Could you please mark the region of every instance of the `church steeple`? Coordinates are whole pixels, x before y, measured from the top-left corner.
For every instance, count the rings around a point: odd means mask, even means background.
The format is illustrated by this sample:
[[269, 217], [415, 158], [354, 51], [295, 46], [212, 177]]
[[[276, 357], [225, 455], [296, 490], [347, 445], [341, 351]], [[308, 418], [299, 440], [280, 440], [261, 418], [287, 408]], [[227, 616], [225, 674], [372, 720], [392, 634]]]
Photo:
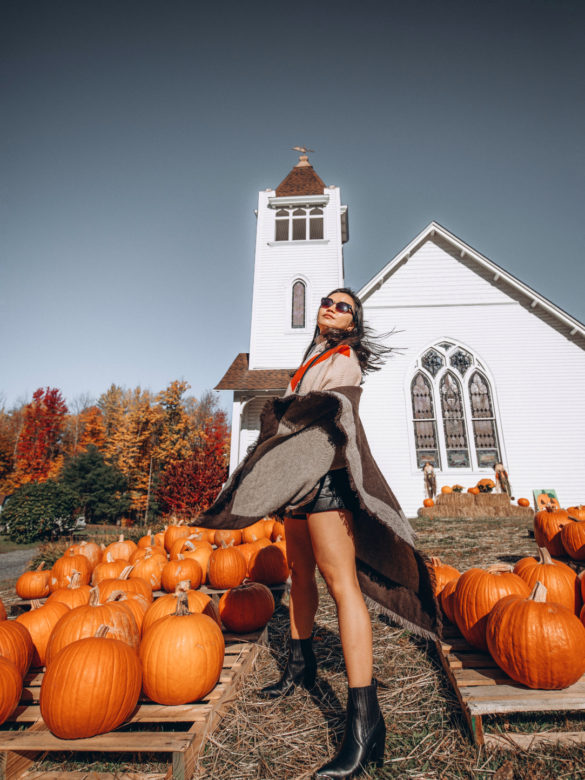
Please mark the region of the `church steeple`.
[[314, 169], [310, 162], [307, 154], [301, 154], [297, 164], [276, 188], [276, 197], [310, 195], [323, 195], [326, 186]]

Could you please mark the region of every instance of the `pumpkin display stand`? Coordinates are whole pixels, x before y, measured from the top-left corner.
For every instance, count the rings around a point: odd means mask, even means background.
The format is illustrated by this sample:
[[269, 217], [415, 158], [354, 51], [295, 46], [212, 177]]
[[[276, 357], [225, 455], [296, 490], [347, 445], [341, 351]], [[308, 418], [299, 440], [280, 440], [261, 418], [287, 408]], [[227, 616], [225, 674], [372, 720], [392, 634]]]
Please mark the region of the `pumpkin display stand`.
[[[228, 710], [245, 676], [249, 672], [262, 645], [266, 644], [267, 628], [241, 636], [224, 631], [225, 655], [220, 680], [212, 691], [197, 703], [173, 706], [157, 704], [142, 696], [129, 721], [118, 730], [88, 738], [65, 740], [57, 738], [49, 731], [41, 718], [39, 700], [41, 685], [44, 674], [42, 669], [33, 669], [25, 678], [21, 701], [13, 714], [0, 728], [0, 779], [7, 780], [32, 777], [36, 780], [48, 780], [87, 777], [114, 777], [110, 774], [69, 772], [61, 770], [57, 773], [27, 770], [34, 762], [36, 754], [69, 751], [76, 753], [156, 753], [169, 755], [168, 771], [164, 773], [148, 773], [149, 780], [188, 780], [196, 775], [198, 755], [204, 742]], [[136, 778], [137, 774], [118, 772], [116, 778]], [[31, 723], [25, 731], [17, 730]], [[153, 724], [151, 728], [144, 729], [145, 724]]]
[[453, 518], [491, 519], [496, 518], [515, 518], [532, 521], [535, 512], [529, 507], [521, 507], [511, 502], [507, 494], [481, 493], [476, 495], [468, 493], [441, 493], [436, 496], [434, 506], [418, 508], [418, 516], [430, 519]]
[[559, 690], [532, 689], [513, 681], [496, 663], [489, 654], [472, 648], [453, 624], [445, 624], [443, 634], [443, 640], [436, 643], [442, 665], [459, 701], [474, 743], [494, 748], [516, 750], [536, 749], [555, 744], [585, 744], [585, 731], [513, 733], [507, 730], [505, 734], [484, 733], [482, 716], [502, 716], [513, 713], [531, 713], [544, 712], [560, 714], [585, 710], [585, 676], [567, 688]]

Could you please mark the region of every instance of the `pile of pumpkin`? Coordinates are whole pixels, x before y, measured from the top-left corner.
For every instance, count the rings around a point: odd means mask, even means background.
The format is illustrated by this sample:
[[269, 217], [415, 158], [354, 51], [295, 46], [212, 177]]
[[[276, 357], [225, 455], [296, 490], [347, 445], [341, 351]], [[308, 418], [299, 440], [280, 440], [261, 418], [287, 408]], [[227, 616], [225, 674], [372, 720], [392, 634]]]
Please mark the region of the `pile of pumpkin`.
[[[514, 680], [531, 688], [544, 689], [561, 689], [573, 684], [585, 673], [585, 571], [579, 575], [569, 565], [553, 558], [570, 550], [585, 561], [585, 522], [570, 519], [568, 511], [551, 508], [535, 514], [535, 536], [539, 549], [539, 558], [526, 557], [518, 561], [514, 567], [504, 564], [496, 564], [485, 569], [471, 568], [462, 574], [455, 568], [442, 563], [439, 558], [431, 558], [429, 565], [434, 574], [435, 592], [446, 618], [457, 626], [470, 645], [482, 651], [489, 651], [495, 662]], [[571, 525], [580, 527], [567, 530]]]
[[[31, 610], [10, 621], [0, 600], [0, 724], [7, 720], [17, 707], [29, 667], [47, 667], [41, 684], [40, 710], [47, 727], [57, 736], [66, 740], [90, 737], [119, 727], [136, 708], [141, 691], [154, 702], [176, 706], [203, 699], [217, 685], [224, 662], [225, 642], [221, 626], [236, 633], [246, 633], [264, 627], [274, 612], [274, 599], [268, 586], [285, 581], [288, 575], [283, 525], [269, 517], [242, 531], [206, 529], [179, 525], [167, 527], [163, 533], [143, 536], [137, 543], [122, 538], [106, 547], [90, 541], [72, 545], [48, 572], [40, 569], [22, 574], [15, 587], [20, 598], [33, 600]], [[206, 582], [213, 588], [225, 590], [217, 604], [198, 587]], [[153, 592], [162, 589], [168, 593], [153, 599]]]

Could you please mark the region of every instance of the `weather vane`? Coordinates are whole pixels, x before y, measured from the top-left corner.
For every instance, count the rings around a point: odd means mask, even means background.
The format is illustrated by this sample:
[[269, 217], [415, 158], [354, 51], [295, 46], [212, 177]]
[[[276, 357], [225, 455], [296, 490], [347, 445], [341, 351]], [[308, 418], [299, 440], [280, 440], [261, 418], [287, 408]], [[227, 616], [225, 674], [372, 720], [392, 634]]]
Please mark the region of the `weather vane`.
[[306, 155], [311, 153], [315, 153], [315, 150], [310, 149], [304, 146], [295, 146], [290, 149], [301, 153]]

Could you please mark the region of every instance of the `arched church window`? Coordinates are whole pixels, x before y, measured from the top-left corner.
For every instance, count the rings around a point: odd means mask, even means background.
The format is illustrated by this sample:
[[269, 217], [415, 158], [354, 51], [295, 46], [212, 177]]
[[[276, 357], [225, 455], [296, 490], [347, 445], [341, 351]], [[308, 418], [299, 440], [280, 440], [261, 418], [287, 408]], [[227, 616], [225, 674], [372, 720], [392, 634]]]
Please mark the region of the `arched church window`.
[[422, 372], [417, 372], [411, 384], [411, 396], [417, 460], [419, 468], [423, 467], [427, 460], [435, 467], [440, 467], [439, 449], [438, 447], [436, 419], [433, 402], [432, 389], [429, 381]]
[[289, 228], [290, 216], [289, 211], [285, 209], [280, 209], [275, 216], [275, 241], [288, 241], [289, 237]]
[[474, 441], [477, 455], [478, 465], [482, 467], [489, 467], [500, 461], [500, 456], [494, 408], [488, 381], [480, 372], [475, 371], [469, 381], [469, 393]]
[[291, 322], [292, 328], [305, 328], [306, 290], [306, 286], [302, 281], [298, 280], [294, 282], [292, 290], [292, 313]]
[[441, 405], [447, 460], [447, 465], [452, 468], [465, 468], [470, 466], [469, 451], [468, 447], [464, 406], [460, 385], [454, 374], [449, 371], [442, 377], [439, 385], [440, 391]]
[[310, 239], [312, 240], [323, 239], [324, 234], [323, 221], [323, 210], [320, 208], [312, 208], [309, 216], [310, 232]]

